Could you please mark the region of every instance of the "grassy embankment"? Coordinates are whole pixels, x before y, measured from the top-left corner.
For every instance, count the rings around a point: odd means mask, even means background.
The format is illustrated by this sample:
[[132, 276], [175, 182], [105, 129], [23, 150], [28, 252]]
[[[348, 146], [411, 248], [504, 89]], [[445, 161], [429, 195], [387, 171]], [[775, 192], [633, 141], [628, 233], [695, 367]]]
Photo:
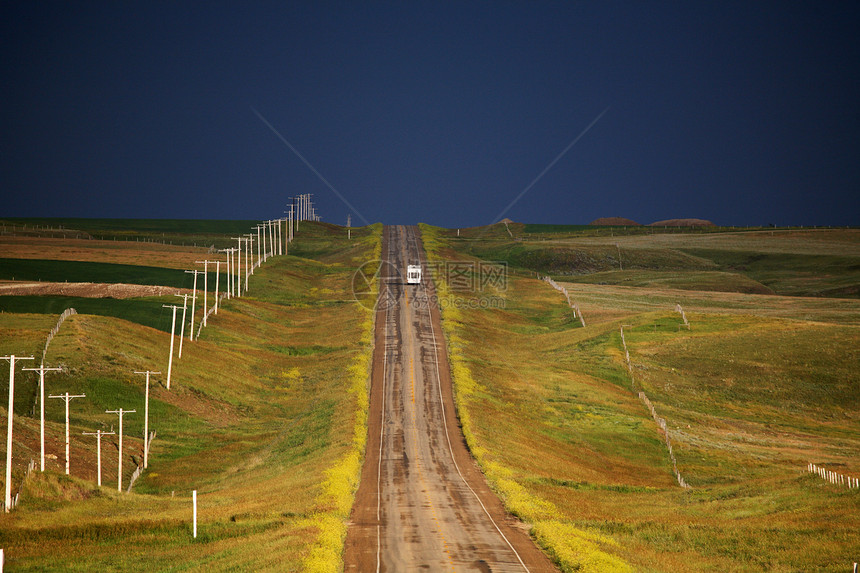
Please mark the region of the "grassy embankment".
[[[533, 536], [568, 571], [599, 571], [630, 568], [643, 571], [762, 570], [848, 570], [860, 547], [856, 522], [860, 491], [837, 488], [804, 471], [809, 461], [849, 475], [860, 476], [860, 450], [856, 364], [860, 361], [857, 301], [574, 284], [567, 284], [589, 321], [587, 328], [549, 310], [567, 308], [561, 295], [537, 280], [513, 276], [509, 278], [505, 309], [446, 309], [444, 320], [453, 363], [458, 409], [471, 450], [510, 510], [532, 525]], [[674, 484], [662, 435], [633, 392], [623, 361], [618, 330], [621, 323], [631, 325], [625, 329], [637, 380], [667, 422], [680, 470], [694, 488], [686, 492]], [[450, 232], [423, 226], [425, 244], [432, 257], [461, 258], [470, 256], [455, 249], [498, 252], [498, 246], [454, 239]], [[678, 292], [698, 302], [696, 311], [686, 310], [694, 329], [679, 330], [680, 317], [672, 311]], [[792, 301], [798, 302], [801, 312], [792, 314]]]
[[[206, 570], [337, 570], [340, 566], [342, 542], [364, 448], [372, 314], [350, 301], [350, 279], [356, 266], [379, 255], [381, 228], [356, 229], [349, 245], [338, 229], [310, 224], [296, 239], [294, 252], [314, 250], [315, 258], [294, 255], [273, 258], [254, 274], [248, 296], [227, 301], [196, 342], [184, 342], [182, 359], [175, 359], [170, 392], [164, 388], [164, 374], [155, 377], [150, 399], [150, 429], [157, 431], [148, 467], [129, 495], [116, 493], [117, 449], [112, 435], [102, 444], [104, 488], [95, 487], [95, 439], [80, 432], [116, 428], [116, 416], [103, 413], [108, 409], [137, 409], [124, 420], [124, 485], [142, 452], [144, 378], [132, 370], [166, 370], [168, 339], [163, 332], [124, 320], [81, 314], [69, 318], [52, 343], [45, 365], [64, 365], [67, 372], [47, 374], [48, 393], [85, 393], [88, 397], [71, 402], [72, 476], [63, 476], [63, 408], [52, 399], [47, 405], [49, 470], [45, 475], [34, 474], [25, 483], [19, 508], [0, 519], [0, 544], [6, 551], [7, 565], [18, 570], [137, 570], [145, 563], [147, 569]], [[19, 371], [16, 377], [15, 469], [13, 482], [17, 488], [28, 460], [38, 457], [38, 419], [31, 416], [36, 378]], [[0, 313], [0, 352], [38, 355], [56, 315]], [[199, 490], [199, 534], [196, 541], [190, 536], [190, 491]], [[142, 257], [155, 245], [140, 243]], [[123, 255], [134, 260], [133, 245]]]

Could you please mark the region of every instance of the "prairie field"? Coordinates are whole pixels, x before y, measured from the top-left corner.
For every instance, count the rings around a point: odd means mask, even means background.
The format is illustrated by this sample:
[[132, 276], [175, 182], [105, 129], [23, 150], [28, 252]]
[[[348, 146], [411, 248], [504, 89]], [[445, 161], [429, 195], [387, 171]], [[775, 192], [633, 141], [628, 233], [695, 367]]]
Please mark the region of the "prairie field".
[[[171, 310], [160, 307], [177, 298], [64, 300], [60, 297], [3, 297], [8, 309], [0, 314], [0, 353], [41, 357], [46, 337], [67, 303], [80, 313], [67, 318], [49, 346], [45, 366], [62, 366], [65, 371], [46, 373], [47, 393], [86, 394], [70, 403], [71, 473], [64, 475], [64, 405], [59, 399], [46, 403], [46, 474], [36, 471], [23, 480], [28, 461], [39, 458], [39, 419], [36, 374], [19, 368], [39, 365], [21, 361], [16, 368], [13, 493], [20, 487], [20, 506], [0, 518], [0, 540], [9, 570], [70, 571], [163, 569], [197, 571], [257, 570], [292, 571], [336, 569], [363, 449], [372, 325], [372, 314], [350, 300], [351, 275], [360, 263], [377, 257], [382, 228], [354, 229], [352, 242], [332, 226], [309, 224], [290, 247], [312, 251], [314, 256], [277, 256], [256, 269], [245, 297], [225, 300], [195, 341], [183, 340], [181, 359], [174, 353], [170, 390], [166, 388]], [[171, 249], [148, 242], [128, 242], [104, 261], [101, 241], [81, 241], [74, 260], [101, 264], [108, 282], [130, 264], [155, 263]], [[96, 439], [81, 432], [118, 430], [118, 416], [105, 410], [135, 409], [124, 418], [122, 494], [117, 491], [118, 445], [116, 434], [102, 438], [102, 488], [97, 487]], [[142, 370], [162, 371], [151, 379], [148, 428], [155, 432], [147, 467], [128, 494], [129, 477], [143, 456], [145, 380]], [[191, 490], [198, 491], [198, 537], [191, 536]], [[44, 245], [26, 252], [43, 260], [53, 247]], [[200, 260], [207, 250], [183, 247]], [[8, 376], [3, 375], [0, 392], [8, 392]], [[203, 316], [199, 299], [194, 330]], [[160, 269], [183, 268], [171, 262]]]
[[[490, 484], [563, 571], [846, 571], [860, 554], [860, 490], [836, 486], [806, 471], [809, 462], [850, 477], [860, 477], [860, 300], [857, 295], [860, 234], [855, 230], [650, 230], [509, 224], [449, 231], [422, 225], [423, 240], [430, 260], [504, 261], [509, 265], [506, 283], [466, 297], [436, 277], [442, 299], [502, 299], [501, 308], [449, 304], [442, 309], [459, 417], [468, 445]], [[229, 570], [336, 571], [342, 568], [342, 543], [364, 447], [372, 318], [351, 296], [353, 273], [362, 263], [379, 257], [381, 227], [352, 229], [351, 242], [337, 225], [303, 223], [287, 256], [273, 257], [254, 272], [246, 296], [225, 300], [196, 341], [183, 340], [182, 358], [174, 357], [170, 391], [166, 387], [171, 311], [175, 296], [135, 296], [120, 299], [61, 296], [0, 296], [0, 353], [40, 357], [48, 332], [68, 305], [77, 308], [52, 341], [44, 365], [65, 367], [46, 375], [47, 394], [86, 394], [70, 403], [71, 476], [64, 475], [64, 403], [49, 399], [46, 408], [47, 473], [24, 476], [28, 462], [40, 455], [37, 375], [16, 368], [13, 493], [20, 488], [20, 506], [0, 518], [0, 540], [9, 570], [136, 570], [225, 571]], [[48, 230], [71, 222], [29, 222], [44, 227], [29, 235], [1, 236], [0, 280], [148, 284], [188, 290], [191, 276], [181, 272], [242, 231], [218, 221], [191, 229], [212, 241], [199, 247], [170, 222], [148, 222], [138, 231], [119, 222], [76, 222], [91, 238], [51, 238]], [[117, 430], [116, 408], [137, 410], [124, 418], [123, 493], [117, 491], [118, 442], [114, 434], [102, 438], [103, 487], [96, 487], [96, 439], [81, 432]], [[149, 463], [129, 494], [124, 490], [143, 453], [144, 376], [132, 372], [157, 369], [150, 391], [150, 429], [155, 431]], [[551, 275], [583, 313], [584, 327], [562, 295], [537, 276]], [[191, 538], [191, 490], [199, 495], [198, 538]], [[643, 391], [667, 426], [663, 432], [637, 394]], [[678, 471], [690, 488], [679, 487], [666, 443], [668, 433]], [[127, 240], [100, 240], [99, 233], [117, 232]], [[159, 228], [177, 244], [156, 242]], [[194, 330], [203, 316], [198, 297]]]
[[[443, 314], [454, 373], [459, 414], [469, 445], [487, 477], [511, 510], [531, 526], [533, 535], [565, 571], [849, 571], [860, 552], [860, 490], [833, 485], [806, 471], [809, 462], [855, 479], [860, 476], [860, 305], [856, 296], [790, 296], [795, 264], [815, 290], [838, 281], [856, 292], [860, 234], [851, 230], [785, 232], [633, 235], [614, 238], [581, 237], [535, 241], [456, 236], [451, 231], [422, 226], [425, 246], [434, 258], [505, 260], [511, 268], [504, 292], [482, 293], [505, 297], [504, 308], [448, 307]], [[731, 253], [757, 253], [786, 257], [781, 278], [760, 291], [748, 291], [758, 271], [725, 268]], [[675, 478], [664, 435], [637, 394], [643, 391], [665, 422], [679, 472], [690, 487], [682, 489]], [[562, 294], [533, 276], [548, 273], [566, 288], [584, 316], [584, 328]], [[620, 245], [624, 270], [600, 270], [600, 265], [616, 263]], [[621, 335], [622, 324], [632, 367], [628, 370]], [[690, 324], [688, 329], [675, 305], [680, 303]], [[827, 269], [831, 276], [818, 276], [816, 269]]]
[[801, 229], [736, 231], [722, 229], [707, 232], [698, 230], [644, 231], [639, 228], [595, 228], [560, 234], [508, 236], [495, 225], [484, 235], [474, 229], [459, 239], [448, 231], [444, 234], [460, 251], [488, 260], [505, 260], [513, 269], [540, 273], [573, 282], [618, 285], [668, 287], [677, 289], [860, 299], [860, 229]]

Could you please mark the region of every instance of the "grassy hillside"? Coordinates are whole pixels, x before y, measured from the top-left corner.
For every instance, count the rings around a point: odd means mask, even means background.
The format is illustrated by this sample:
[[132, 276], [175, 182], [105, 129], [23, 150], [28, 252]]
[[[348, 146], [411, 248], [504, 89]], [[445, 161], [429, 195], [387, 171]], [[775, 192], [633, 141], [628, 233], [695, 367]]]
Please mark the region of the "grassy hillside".
[[[471, 449], [508, 508], [532, 525], [532, 534], [560, 563], [564, 571], [848, 571], [860, 549], [860, 534], [854, 525], [860, 504], [860, 491], [833, 486], [805, 471], [808, 461], [860, 478], [859, 375], [854, 367], [860, 360], [860, 302], [841, 299], [814, 299], [654, 288], [645, 280], [637, 286], [567, 285], [588, 320], [584, 329], [573, 319], [562, 295], [537, 279], [509, 276], [504, 309], [447, 308], [443, 315], [451, 353], [459, 414]], [[464, 258], [483, 249], [424, 226], [425, 244], [434, 257]], [[663, 434], [635, 393], [643, 389], [667, 424], [680, 472], [693, 488], [684, 491], [674, 480]], [[633, 365], [634, 387], [626, 367], [618, 329], [623, 323]], [[672, 310], [681, 294], [692, 329], [679, 328], [680, 316]]]
[[[16, 570], [139, 570], [142, 563], [153, 570], [336, 570], [364, 444], [372, 318], [370, 312], [349, 301], [351, 277], [357, 262], [378, 257], [381, 229], [378, 225], [349, 242], [317, 228], [318, 236], [329, 236], [326, 248], [315, 246], [317, 258], [288, 256], [272, 258], [253, 274], [248, 297], [226, 301], [196, 342], [184, 341], [182, 359], [174, 358], [170, 391], [165, 386], [169, 337], [159, 330], [119, 318], [81, 314], [68, 318], [51, 345], [45, 365], [64, 365], [66, 372], [47, 374], [48, 392], [87, 394], [71, 403], [72, 445], [71, 477], [63, 476], [63, 402], [52, 399], [47, 405], [48, 473], [34, 473], [24, 482], [20, 506], [8, 515], [0, 515], [0, 545], [5, 549], [8, 568]], [[124, 418], [124, 488], [142, 455], [144, 378], [133, 370], [162, 370], [155, 378], [150, 397], [150, 429], [157, 432], [147, 468], [130, 494], [116, 492], [117, 453], [116, 436], [106, 436], [102, 445], [104, 487], [96, 488], [95, 439], [80, 432], [117, 428], [117, 416], [104, 413], [119, 408], [137, 410]], [[38, 418], [30, 415], [35, 395], [35, 376], [19, 371], [17, 377], [13, 485], [19, 487], [27, 461], [38, 456]], [[57, 315], [1, 313], [0, 318], [0, 353], [40, 354], [45, 338]], [[199, 498], [198, 539], [191, 539], [191, 491], [197, 489]], [[0, 394], [6, 391], [7, 376], [1, 377]], [[300, 233], [293, 245], [300, 246], [304, 238]]]
[[487, 237], [482, 240], [454, 240], [460, 250], [484, 259], [507, 261], [512, 268], [579, 282], [679, 288], [683, 289], [805, 296], [860, 297], [860, 229], [756, 231], [729, 231], [675, 230], [671, 233], [622, 233], [595, 235], [597, 229], [578, 234], [542, 237], [518, 236], [511, 238]]
[[[172, 311], [163, 305], [174, 305], [183, 301], [174, 297], [142, 297], [126, 299], [94, 298], [63, 296], [0, 296], [0, 312], [5, 313], [25, 314], [58, 315], [68, 308], [73, 308], [81, 314], [86, 314], [113, 317], [157, 329], [169, 333], [171, 329]], [[181, 307], [179, 311], [181, 320]]]

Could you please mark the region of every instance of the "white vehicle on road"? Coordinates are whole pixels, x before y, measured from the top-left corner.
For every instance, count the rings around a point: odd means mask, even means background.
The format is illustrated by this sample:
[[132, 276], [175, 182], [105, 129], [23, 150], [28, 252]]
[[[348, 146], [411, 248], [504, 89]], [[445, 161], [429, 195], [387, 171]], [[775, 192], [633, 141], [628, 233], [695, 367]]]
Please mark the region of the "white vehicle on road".
[[407, 265], [407, 284], [421, 284], [421, 268], [420, 264], [418, 265]]

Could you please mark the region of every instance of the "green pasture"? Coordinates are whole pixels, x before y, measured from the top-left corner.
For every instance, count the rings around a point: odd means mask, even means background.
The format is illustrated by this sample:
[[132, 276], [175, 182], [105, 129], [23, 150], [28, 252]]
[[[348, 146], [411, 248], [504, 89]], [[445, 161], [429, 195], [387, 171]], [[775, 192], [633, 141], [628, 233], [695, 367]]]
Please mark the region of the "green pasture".
[[[119, 283], [145, 285], [153, 285], [183, 288], [192, 288], [194, 283], [194, 275], [186, 273], [182, 270], [159, 267], [80, 261], [47, 260], [43, 259], [6, 259], [0, 259], [0, 280], [63, 282]], [[208, 272], [208, 283], [213, 293], [216, 281], [216, 272]], [[203, 288], [203, 273], [199, 273], [197, 288]], [[221, 289], [226, 287], [226, 276], [222, 273], [220, 277]]]

